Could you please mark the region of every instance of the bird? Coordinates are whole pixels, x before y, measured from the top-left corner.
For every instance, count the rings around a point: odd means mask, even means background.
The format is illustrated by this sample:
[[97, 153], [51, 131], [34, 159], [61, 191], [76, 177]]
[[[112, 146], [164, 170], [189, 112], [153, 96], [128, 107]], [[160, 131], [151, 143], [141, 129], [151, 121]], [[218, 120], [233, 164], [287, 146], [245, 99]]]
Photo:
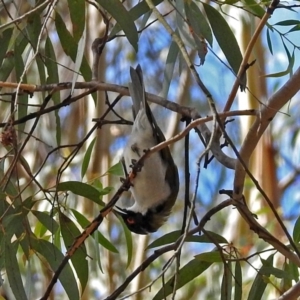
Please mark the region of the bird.
[[[169, 147], [166, 147], [161, 150], [152, 154], [144, 161], [143, 165], [132, 181], [132, 185], [130, 188], [134, 201], [133, 205], [127, 208], [122, 208], [117, 206], [117, 211], [123, 219], [129, 230], [137, 234], [147, 234], [155, 232], [163, 225], [168, 218], [175, 203], [179, 190], [179, 180], [178, 169], [171, 154]], [[142, 155], [150, 148], [164, 141], [165, 137], [158, 125], [147, 102], [143, 79], [143, 74], [140, 65], [135, 68], [130, 68], [131, 83], [129, 83], [129, 90], [133, 103], [133, 109], [134, 121], [131, 134], [124, 149], [123, 158], [124, 169], [126, 174], [132, 164], [139, 160]]]

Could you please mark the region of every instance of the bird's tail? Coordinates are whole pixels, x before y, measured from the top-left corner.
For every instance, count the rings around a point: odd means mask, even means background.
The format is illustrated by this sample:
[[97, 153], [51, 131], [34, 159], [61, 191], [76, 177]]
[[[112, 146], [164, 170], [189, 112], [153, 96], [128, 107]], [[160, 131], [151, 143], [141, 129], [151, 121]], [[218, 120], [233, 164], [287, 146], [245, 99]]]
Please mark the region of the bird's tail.
[[135, 69], [131, 67], [130, 70], [131, 81], [133, 81], [129, 83], [129, 88], [130, 96], [132, 97], [134, 118], [135, 118], [139, 111], [141, 107], [141, 104], [145, 109], [146, 105], [145, 88], [144, 89], [143, 75], [142, 70], [140, 65], [138, 65], [136, 69]]

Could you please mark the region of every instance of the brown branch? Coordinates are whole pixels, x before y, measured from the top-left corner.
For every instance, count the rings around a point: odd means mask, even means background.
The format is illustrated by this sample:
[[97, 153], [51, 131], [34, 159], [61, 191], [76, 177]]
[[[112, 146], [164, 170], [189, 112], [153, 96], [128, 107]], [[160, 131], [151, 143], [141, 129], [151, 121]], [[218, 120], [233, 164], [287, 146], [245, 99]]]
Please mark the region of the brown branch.
[[225, 111], [229, 111], [235, 98], [238, 88], [242, 82], [243, 77], [247, 76], [246, 75], [245, 73], [249, 66], [248, 62], [250, 57], [250, 55], [257, 40], [261, 32], [265, 26], [268, 20], [273, 13], [279, 3], [279, 0], [273, 0], [270, 4], [267, 10], [262, 18], [261, 18], [259, 23], [248, 45], [246, 50], [242, 61], [235, 81], [230, 93], [227, 101], [223, 110], [225, 113]]

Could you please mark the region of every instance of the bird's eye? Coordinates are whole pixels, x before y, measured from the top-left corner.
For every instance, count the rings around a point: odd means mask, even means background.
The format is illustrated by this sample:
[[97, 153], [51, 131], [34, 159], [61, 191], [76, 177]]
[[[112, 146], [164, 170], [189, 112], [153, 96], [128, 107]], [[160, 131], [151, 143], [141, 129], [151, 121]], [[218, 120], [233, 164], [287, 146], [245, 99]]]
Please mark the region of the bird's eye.
[[135, 224], [135, 219], [132, 217], [128, 217], [127, 220], [128, 224]]

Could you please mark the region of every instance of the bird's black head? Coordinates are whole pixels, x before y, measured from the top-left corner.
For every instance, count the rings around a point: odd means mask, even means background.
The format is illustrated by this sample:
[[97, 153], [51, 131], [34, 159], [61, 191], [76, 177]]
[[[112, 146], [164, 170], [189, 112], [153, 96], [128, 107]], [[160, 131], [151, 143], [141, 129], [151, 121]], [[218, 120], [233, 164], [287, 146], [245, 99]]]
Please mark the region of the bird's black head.
[[116, 208], [119, 210], [115, 210], [123, 219], [129, 230], [135, 233], [140, 234], [147, 234], [155, 232], [161, 227], [166, 220], [170, 213], [170, 209], [166, 210], [164, 203], [154, 208], [150, 209], [144, 214], [137, 212], [118, 207]]

